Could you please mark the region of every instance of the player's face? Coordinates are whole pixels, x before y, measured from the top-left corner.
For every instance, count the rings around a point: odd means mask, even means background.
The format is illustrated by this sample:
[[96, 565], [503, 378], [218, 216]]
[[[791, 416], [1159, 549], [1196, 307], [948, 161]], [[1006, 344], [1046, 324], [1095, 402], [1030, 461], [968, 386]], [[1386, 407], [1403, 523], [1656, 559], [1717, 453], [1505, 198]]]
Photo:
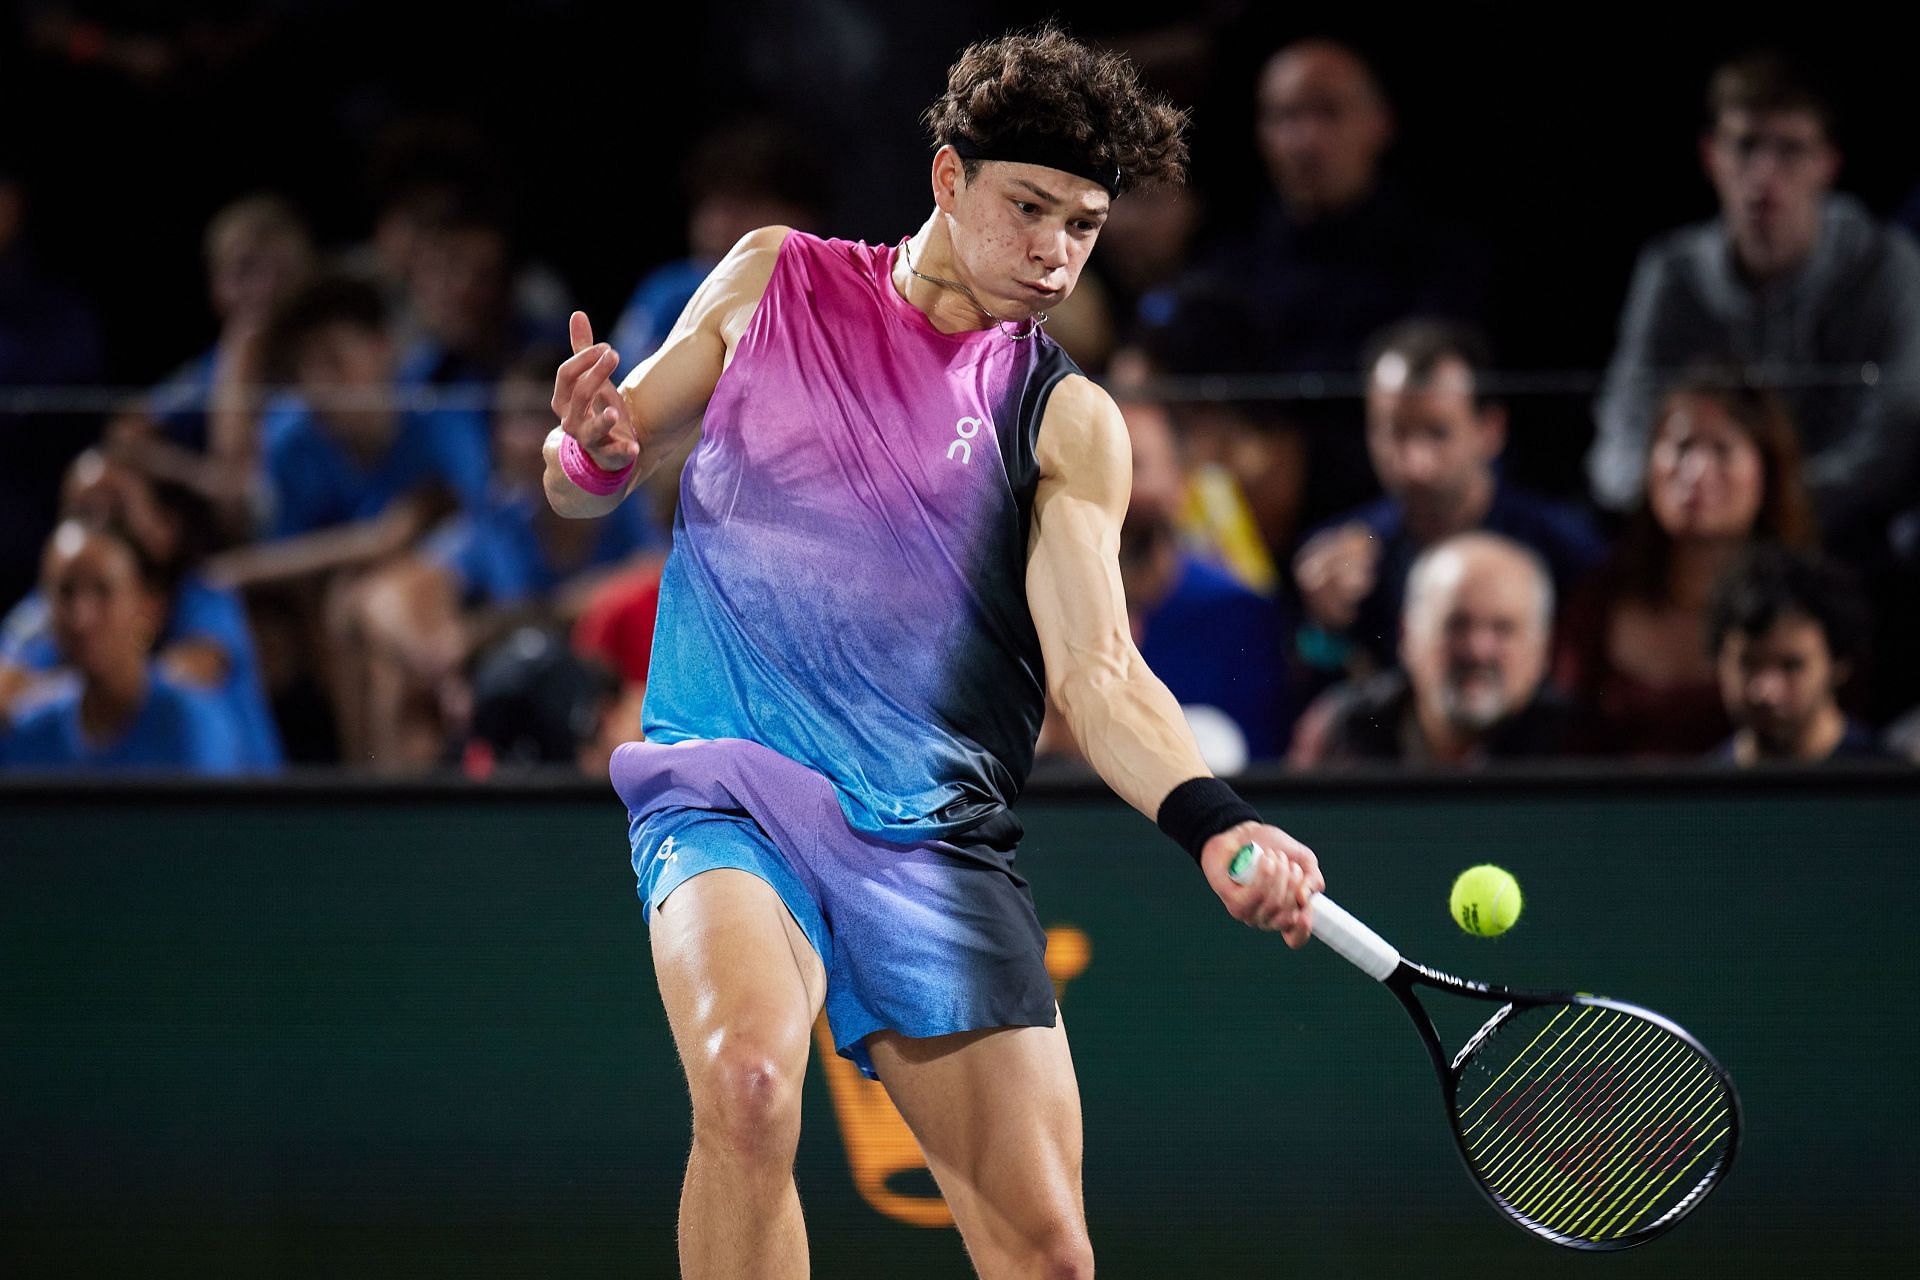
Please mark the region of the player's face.
[[953, 192], [950, 227], [953, 248], [963, 279], [988, 309], [1005, 319], [1019, 320], [1059, 304], [1070, 294], [1105, 221], [1111, 201], [1101, 185], [1059, 170], [1034, 165], [988, 160], [970, 183], [962, 175]]
[[1787, 754], [1802, 740], [1818, 716], [1832, 704], [1845, 667], [1834, 662], [1822, 627], [1817, 621], [1799, 614], [1786, 614], [1757, 636], [1733, 630], [1723, 641], [1716, 666], [1724, 703], [1733, 722], [1752, 731], [1769, 754]]
[[79, 524], [67, 523], [58, 528], [42, 562], [42, 587], [49, 604], [55, 640], [63, 659], [87, 677], [98, 677], [119, 670], [124, 663], [143, 659], [152, 641], [158, 604], [141, 581], [132, 551], [117, 539], [89, 531]]
[[1444, 519], [1491, 477], [1491, 463], [1499, 452], [1505, 436], [1498, 410], [1480, 408], [1474, 404], [1471, 372], [1462, 361], [1443, 361], [1427, 378], [1412, 384], [1395, 375], [1391, 354], [1380, 361], [1371, 376], [1367, 401], [1367, 442], [1381, 487], [1404, 506], [1419, 514]]
[[1757, 519], [1763, 496], [1764, 462], [1757, 446], [1722, 404], [1709, 397], [1682, 393], [1668, 401], [1649, 459], [1648, 500], [1657, 522], [1674, 538], [1741, 538], [1748, 535]]

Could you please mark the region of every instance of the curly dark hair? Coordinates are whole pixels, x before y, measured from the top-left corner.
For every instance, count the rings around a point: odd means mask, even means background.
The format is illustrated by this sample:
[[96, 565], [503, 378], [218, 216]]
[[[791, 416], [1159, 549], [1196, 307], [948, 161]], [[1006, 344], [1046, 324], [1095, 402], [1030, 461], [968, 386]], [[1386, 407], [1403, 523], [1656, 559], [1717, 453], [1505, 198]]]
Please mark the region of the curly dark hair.
[[[1141, 86], [1134, 65], [1120, 53], [1098, 50], [1076, 40], [1053, 24], [970, 45], [950, 69], [946, 90], [922, 115], [936, 147], [961, 139], [986, 148], [1013, 134], [1050, 136], [1072, 145], [1097, 167], [1119, 169], [1122, 189], [1182, 184], [1189, 150], [1183, 136], [1189, 113]], [[977, 174], [979, 161], [967, 161], [969, 181]]]

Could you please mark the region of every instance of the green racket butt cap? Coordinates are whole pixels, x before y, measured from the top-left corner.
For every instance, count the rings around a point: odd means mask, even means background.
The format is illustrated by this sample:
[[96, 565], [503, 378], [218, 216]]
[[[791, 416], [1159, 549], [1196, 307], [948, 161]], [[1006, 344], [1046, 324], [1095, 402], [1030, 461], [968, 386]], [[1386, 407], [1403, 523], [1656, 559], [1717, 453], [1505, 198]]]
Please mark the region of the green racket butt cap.
[[1240, 885], [1250, 881], [1254, 873], [1258, 855], [1258, 851], [1252, 843], [1244, 844], [1235, 854], [1228, 867], [1229, 878]]

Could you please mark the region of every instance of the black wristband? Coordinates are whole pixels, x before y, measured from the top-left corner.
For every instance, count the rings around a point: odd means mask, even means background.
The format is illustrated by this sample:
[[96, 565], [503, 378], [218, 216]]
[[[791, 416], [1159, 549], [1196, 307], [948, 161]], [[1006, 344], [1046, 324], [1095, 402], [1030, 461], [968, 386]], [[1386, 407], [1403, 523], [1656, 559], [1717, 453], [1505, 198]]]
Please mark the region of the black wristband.
[[1213, 777], [1196, 777], [1176, 786], [1159, 807], [1156, 822], [1160, 829], [1189, 852], [1198, 864], [1205, 844], [1214, 836], [1245, 821], [1259, 821], [1259, 813], [1227, 784]]

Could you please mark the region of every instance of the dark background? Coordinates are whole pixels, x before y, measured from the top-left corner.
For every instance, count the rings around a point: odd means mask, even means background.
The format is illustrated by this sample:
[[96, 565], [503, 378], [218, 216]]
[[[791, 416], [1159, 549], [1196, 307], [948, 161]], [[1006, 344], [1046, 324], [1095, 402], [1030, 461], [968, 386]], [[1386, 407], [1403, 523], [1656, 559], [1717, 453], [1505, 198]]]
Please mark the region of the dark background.
[[[1354, 5], [1304, 23], [1301, 7], [1227, 3], [1026, 5], [965, 0], [919, 7], [874, 0], [725, 0], [686, 6], [519, 0], [481, 6], [366, 0], [281, 0], [274, 4], [121, 2], [22, 6], [0, 36], [0, 152], [32, 180], [37, 245], [104, 310], [114, 377], [136, 383], [157, 377], [212, 339], [197, 247], [206, 218], [230, 198], [266, 186], [293, 195], [335, 245], [358, 238], [365, 229], [364, 154], [377, 125], [409, 111], [446, 111], [484, 125], [514, 183], [526, 250], [560, 268], [590, 312], [611, 318], [642, 271], [681, 252], [680, 161], [706, 126], [754, 109], [774, 109], [810, 131], [838, 175], [832, 233], [871, 239], [900, 237], [925, 214], [925, 145], [913, 116], [941, 89], [943, 68], [964, 42], [1052, 13], [1086, 36], [1123, 38], [1188, 21], [1212, 52], [1200, 74], [1169, 77], [1165, 88], [1194, 106], [1195, 181], [1220, 219], [1232, 220], [1261, 179], [1250, 141], [1252, 79], [1268, 52], [1291, 36], [1325, 32], [1354, 42], [1378, 63], [1397, 106], [1402, 133], [1391, 164], [1439, 214], [1480, 232], [1499, 252], [1496, 330], [1506, 361], [1519, 368], [1592, 369], [1606, 359], [1633, 255], [1647, 235], [1712, 212], [1693, 151], [1706, 75], [1720, 58], [1760, 44], [1787, 48], [1839, 101], [1846, 185], [1884, 214], [1920, 179], [1920, 155], [1911, 144], [1913, 50], [1889, 31], [1890, 10], [1862, 4], [1719, 6], [1625, 3], [1598, 10], [1508, 3]], [[146, 89], [25, 44], [29, 16], [64, 8], [127, 26], [177, 31], [197, 22], [246, 35], [245, 55]]]
[[[1185, 860], [1141, 819], [1096, 793], [1038, 789], [1023, 805], [1023, 853], [1043, 923], [1083, 929], [1092, 957], [1062, 995], [1084, 1099], [1089, 1223], [1105, 1278], [1143, 1277], [1750, 1277], [1908, 1275], [1920, 1189], [1911, 1118], [1919, 1049], [1908, 1013], [1920, 888], [1909, 862], [1920, 797], [1907, 777], [1695, 776], [1284, 783], [1246, 790], [1322, 854], [1336, 898], [1414, 958], [1469, 977], [1595, 991], [1649, 1004], [1689, 1027], [1728, 1066], [1741, 1090], [1747, 1126], [1737, 1167], [1699, 1211], [1660, 1241], [1608, 1260], [1560, 1252], [1502, 1222], [1474, 1193], [1453, 1152], [1426, 1055], [1392, 999], [1322, 947], [1297, 953], [1227, 920]], [[688, 1138], [685, 1094], [653, 985], [618, 805], [601, 788], [29, 788], [0, 784], [0, 1275], [672, 1276], [674, 1202]], [[819, 1062], [813, 1064], [798, 1171], [818, 1276], [967, 1276], [957, 1236], [884, 1218], [857, 1196]], [[1519, 925], [1494, 942], [1464, 936], [1445, 914], [1450, 879], [1483, 859], [1511, 867], [1528, 895]], [[1456, 1044], [1487, 1010], [1440, 1012]]]

